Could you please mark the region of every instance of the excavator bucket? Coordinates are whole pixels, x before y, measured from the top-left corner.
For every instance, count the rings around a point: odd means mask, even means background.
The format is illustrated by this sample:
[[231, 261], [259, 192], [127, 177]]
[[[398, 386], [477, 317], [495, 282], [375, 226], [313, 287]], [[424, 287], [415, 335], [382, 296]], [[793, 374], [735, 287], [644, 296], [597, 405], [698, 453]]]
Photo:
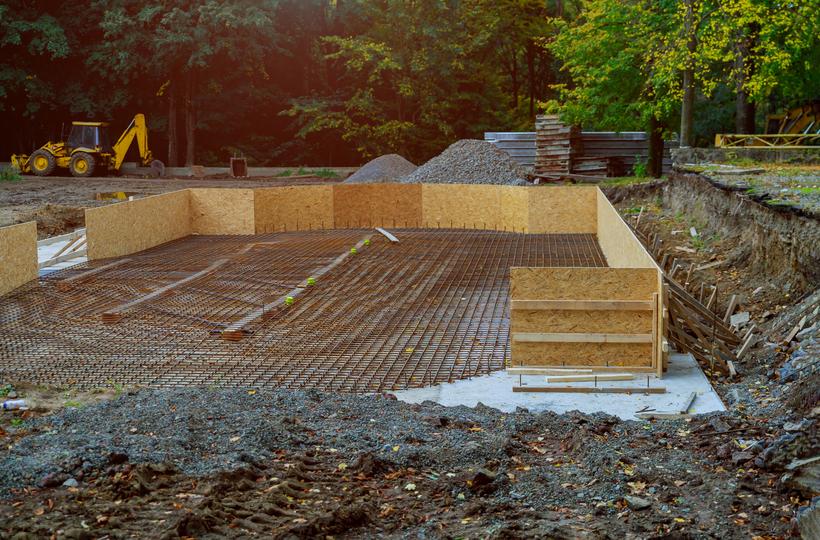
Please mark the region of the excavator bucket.
[[11, 167], [17, 170], [21, 173], [27, 173], [31, 172], [29, 165], [29, 155], [11, 155]]

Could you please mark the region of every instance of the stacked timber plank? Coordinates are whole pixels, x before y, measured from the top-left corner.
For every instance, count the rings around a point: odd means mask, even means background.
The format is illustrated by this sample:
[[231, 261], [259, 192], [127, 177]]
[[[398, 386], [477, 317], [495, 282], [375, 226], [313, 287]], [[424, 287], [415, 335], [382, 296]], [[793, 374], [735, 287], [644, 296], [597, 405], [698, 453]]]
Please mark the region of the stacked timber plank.
[[571, 173], [573, 166], [573, 158], [582, 153], [582, 144], [580, 138], [580, 129], [575, 126], [568, 126], [562, 123], [558, 115], [539, 115], [536, 119], [536, 145], [535, 174], [566, 173]]

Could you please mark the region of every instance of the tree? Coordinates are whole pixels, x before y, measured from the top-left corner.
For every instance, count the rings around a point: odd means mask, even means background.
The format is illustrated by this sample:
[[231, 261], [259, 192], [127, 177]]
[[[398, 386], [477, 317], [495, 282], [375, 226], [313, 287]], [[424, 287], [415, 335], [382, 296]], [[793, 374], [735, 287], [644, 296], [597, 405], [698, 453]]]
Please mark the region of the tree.
[[268, 77], [264, 64], [265, 56], [274, 48], [272, 31], [276, 2], [271, 0], [261, 2], [245, 0], [228, 3], [211, 0], [158, 2], [148, 3], [134, 0], [112, 1], [100, 23], [105, 32], [104, 39], [90, 59], [90, 63], [99, 67], [103, 76], [126, 83], [147, 76], [168, 100], [169, 159], [176, 157], [176, 116], [177, 98], [181, 100], [185, 120], [186, 166], [196, 163], [197, 104], [201, 96], [212, 88], [209, 76], [227, 65], [237, 74], [245, 77], [248, 83]]

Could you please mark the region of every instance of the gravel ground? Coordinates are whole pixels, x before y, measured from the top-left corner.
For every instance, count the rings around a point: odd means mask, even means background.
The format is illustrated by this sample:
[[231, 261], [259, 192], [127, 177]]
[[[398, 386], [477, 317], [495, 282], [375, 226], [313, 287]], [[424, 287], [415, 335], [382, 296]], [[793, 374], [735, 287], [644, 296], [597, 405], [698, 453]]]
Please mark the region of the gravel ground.
[[[777, 483], [783, 464], [810, 451], [817, 434], [810, 421], [785, 445], [776, 443], [777, 431], [736, 415], [724, 414], [657, 423], [622, 422], [608, 415], [504, 413], [482, 406], [449, 408], [430, 403], [410, 406], [385, 396], [358, 396], [291, 391], [183, 390], [139, 390], [104, 402], [33, 419], [7, 430], [0, 453], [0, 488], [9, 498], [0, 501], [0, 529], [10, 538], [31, 538], [60, 529], [69, 537], [85, 529], [87, 537], [247, 536], [254, 533], [280, 537], [483, 537], [556, 538], [692, 537], [748, 538], [760, 534], [787, 535], [796, 510], [805, 500]], [[746, 454], [738, 452], [738, 441], [754, 442]]]
[[466, 139], [458, 141], [450, 146], [443, 152], [429, 161], [401, 180], [404, 183], [461, 183], [527, 185], [528, 171], [491, 143], [479, 140]]
[[373, 183], [398, 182], [401, 178], [414, 172], [418, 167], [398, 154], [387, 154], [374, 159], [364, 165], [352, 175], [345, 180], [344, 183]]

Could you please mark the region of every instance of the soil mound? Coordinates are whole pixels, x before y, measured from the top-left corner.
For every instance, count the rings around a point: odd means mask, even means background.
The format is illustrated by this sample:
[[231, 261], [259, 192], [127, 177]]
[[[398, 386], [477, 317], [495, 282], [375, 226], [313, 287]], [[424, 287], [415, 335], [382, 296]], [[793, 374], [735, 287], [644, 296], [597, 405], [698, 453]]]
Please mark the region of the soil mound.
[[465, 139], [452, 144], [444, 151], [402, 179], [402, 183], [464, 183], [489, 184], [526, 185], [528, 175], [527, 170], [511, 159], [509, 155], [488, 142], [479, 140]]
[[23, 217], [23, 221], [37, 221], [38, 238], [40, 239], [62, 234], [84, 226], [85, 213], [84, 208], [73, 207], [56, 204], [47, 204]]
[[389, 154], [371, 160], [343, 182], [346, 183], [372, 183], [397, 182], [403, 177], [412, 173], [418, 167], [398, 154]]

